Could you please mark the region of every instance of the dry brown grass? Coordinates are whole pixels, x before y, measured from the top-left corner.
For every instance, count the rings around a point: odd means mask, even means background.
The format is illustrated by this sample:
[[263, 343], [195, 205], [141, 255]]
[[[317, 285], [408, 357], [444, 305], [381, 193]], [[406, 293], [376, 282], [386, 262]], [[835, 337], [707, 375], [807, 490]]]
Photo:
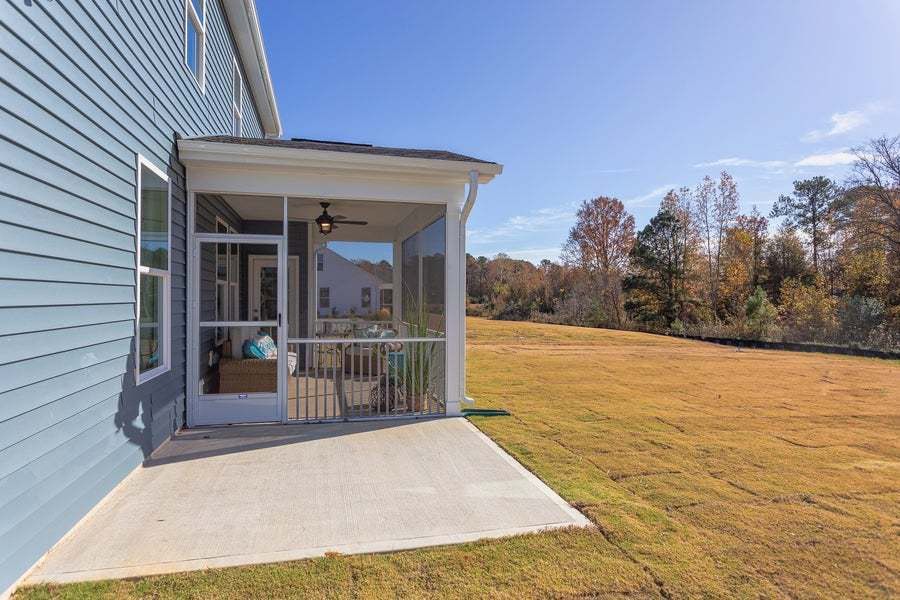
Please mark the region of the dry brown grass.
[[900, 363], [890, 361], [818, 354], [747, 350], [644, 334], [480, 320], [472, 320], [469, 359], [470, 388], [484, 405], [510, 408], [513, 419], [482, 419], [476, 424], [573, 503], [577, 503], [617, 547], [651, 572], [666, 592], [676, 596], [704, 594], [722, 596], [889, 596], [900, 591]]
[[513, 417], [474, 419], [475, 423], [592, 519], [600, 530], [569, 530], [454, 546], [380, 555], [349, 556], [122, 581], [29, 589], [21, 597], [204, 598], [288, 597], [620, 597], [883, 597], [900, 594], [900, 367], [895, 361], [773, 351], [753, 351], [643, 334], [470, 319], [469, 389], [482, 405], [509, 408]]

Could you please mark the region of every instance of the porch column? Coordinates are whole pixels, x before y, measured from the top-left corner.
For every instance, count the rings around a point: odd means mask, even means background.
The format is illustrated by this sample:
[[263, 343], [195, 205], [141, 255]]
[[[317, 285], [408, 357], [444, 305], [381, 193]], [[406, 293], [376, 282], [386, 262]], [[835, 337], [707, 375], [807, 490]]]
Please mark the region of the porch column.
[[459, 263], [460, 249], [460, 228], [461, 206], [457, 203], [448, 203], [446, 213], [446, 255], [445, 266], [446, 342], [446, 415], [460, 415], [463, 390], [460, 385], [464, 366], [461, 361], [465, 342], [464, 338], [465, 308], [459, 285], [461, 278], [461, 268], [465, 267]]

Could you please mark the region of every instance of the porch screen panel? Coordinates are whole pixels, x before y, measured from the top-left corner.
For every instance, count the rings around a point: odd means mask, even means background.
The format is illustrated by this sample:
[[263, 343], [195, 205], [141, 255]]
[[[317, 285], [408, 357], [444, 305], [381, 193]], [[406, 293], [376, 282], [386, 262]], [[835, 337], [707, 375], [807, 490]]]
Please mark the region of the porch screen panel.
[[424, 229], [419, 234], [420, 240], [422, 289], [424, 310], [428, 316], [428, 327], [430, 333], [443, 335], [445, 331], [445, 283], [446, 261], [446, 220], [442, 217]]
[[445, 218], [441, 217], [402, 242], [402, 319], [410, 328], [410, 334], [419, 337], [443, 337], [445, 330], [445, 317], [446, 229]]
[[[277, 394], [277, 329], [262, 331], [258, 327], [247, 326], [225, 326], [227, 341], [219, 345], [212, 351], [200, 357], [206, 368], [201, 368], [199, 374], [198, 389], [201, 394]], [[200, 334], [202, 339], [212, 339], [215, 327], [200, 327]], [[296, 368], [296, 355], [293, 355], [286, 368]], [[255, 344], [250, 348], [248, 342]]]
[[402, 246], [401, 287], [402, 311], [401, 319], [407, 322], [411, 321], [419, 311], [420, 304], [419, 300], [420, 280], [420, 264], [418, 248], [418, 233], [403, 241]]
[[[277, 295], [278, 283], [276, 246], [269, 244], [233, 243], [228, 244], [207, 242], [200, 245], [200, 277], [199, 316], [201, 322], [222, 321], [277, 321]], [[218, 332], [216, 343], [222, 342], [222, 332]]]
[[[271, 386], [277, 357], [258, 348], [272, 348], [277, 345], [278, 296], [279, 284], [276, 249], [273, 244], [230, 243], [204, 242], [200, 244], [199, 334], [197, 383], [201, 394], [274, 393], [278, 390]], [[236, 383], [242, 377], [246, 377], [246, 383]]]

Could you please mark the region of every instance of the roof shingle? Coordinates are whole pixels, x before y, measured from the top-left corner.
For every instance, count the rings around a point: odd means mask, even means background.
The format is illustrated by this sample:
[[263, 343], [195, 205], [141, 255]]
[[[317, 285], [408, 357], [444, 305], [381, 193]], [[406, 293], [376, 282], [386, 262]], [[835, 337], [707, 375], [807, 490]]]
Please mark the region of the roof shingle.
[[438, 160], [443, 160], [492, 164], [496, 163], [460, 154], [439, 150], [397, 148], [369, 145], [293, 138], [289, 140], [279, 139], [250, 138], [218, 135], [192, 138], [192, 140], [219, 143], [239, 144], [260, 146], [340, 152]]

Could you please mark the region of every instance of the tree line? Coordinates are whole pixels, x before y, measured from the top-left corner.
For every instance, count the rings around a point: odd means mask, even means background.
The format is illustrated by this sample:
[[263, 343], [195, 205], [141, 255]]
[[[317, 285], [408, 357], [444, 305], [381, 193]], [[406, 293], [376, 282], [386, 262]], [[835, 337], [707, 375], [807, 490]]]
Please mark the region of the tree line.
[[881, 348], [900, 348], [900, 136], [876, 138], [853, 151], [856, 159], [847, 181], [837, 182], [821, 175], [794, 182], [791, 192], [778, 197], [767, 216], [754, 209], [741, 215], [739, 189], [729, 172], [704, 177], [694, 188], [671, 189], [663, 198], [656, 213], [639, 232], [632, 217], [618, 198], [600, 196], [581, 203], [558, 262], [546, 260], [537, 265], [501, 254], [493, 258], [467, 256], [469, 314], [576, 325], [784, 341], [811, 342]]

